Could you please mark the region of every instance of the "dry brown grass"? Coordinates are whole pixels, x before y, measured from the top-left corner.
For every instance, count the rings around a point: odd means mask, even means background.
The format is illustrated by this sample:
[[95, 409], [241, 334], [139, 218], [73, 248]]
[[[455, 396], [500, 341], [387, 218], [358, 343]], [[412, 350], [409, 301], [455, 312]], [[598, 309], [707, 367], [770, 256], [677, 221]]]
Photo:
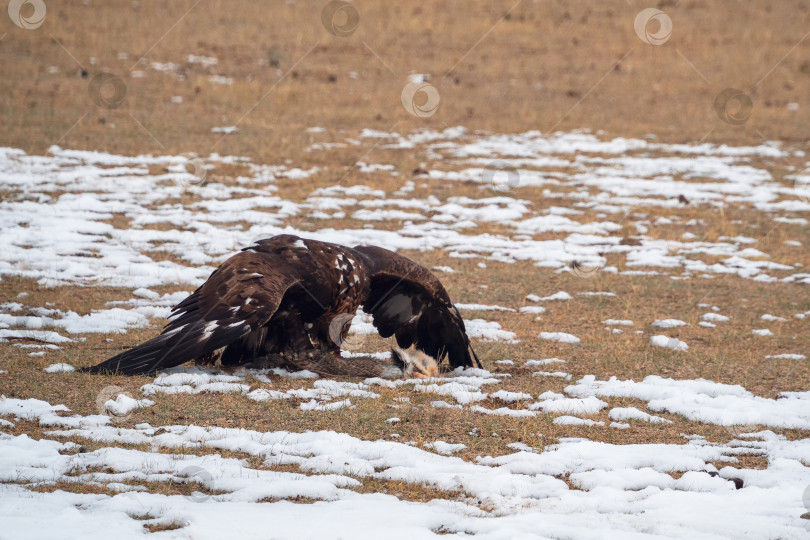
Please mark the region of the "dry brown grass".
[[[805, 97], [810, 94], [809, 40], [805, 40], [810, 14], [807, 2], [661, 1], [656, 4], [673, 19], [673, 37], [663, 46], [646, 45], [634, 34], [633, 19], [649, 3], [614, 1], [595, 3], [512, 1], [438, 4], [422, 1], [397, 6], [381, 0], [355, 1], [360, 18], [358, 30], [345, 39], [329, 34], [319, 21], [324, 2], [301, 1], [268, 6], [265, 2], [209, 0], [196, 5], [190, 0], [157, 6], [120, 0], [101, 3], [50, 2], [45, 23], [38, 30], [24, 31], [2, 16], [0, 50], [4, 75], [0, 85], [0, 106], [5, 124], [0, 143], [40, 152], [52, 145], [127, 153], [191, 151], [246, 155], [268, 163], [300, 158], [302, 149], [316, 141], [341, 141], [344, 133], [369, 128], [410, 132], [413, 128], [464, 125], [471, 129], [510, 131], [588, 128], [622, 136], [654, 135], [670, 141], [760, 142], [763, 137], [804, 143], [810, 110]], [[411, 72], [430, 73], [442, 99], [438, 114], [426, 119], [414, 119], [400, 106], [400, 94]], [[750, 93], [754, 106], [750, 119], [740, 127], [720, 122], [712, 107], [716, 94], [729, 86]], [[127, 101], [114, 111], [97, 107], [88, 96], [89, 79], [98, 71], [112, 72], [126, 81]], [[350, 148], [306, 156], [315, 164], [351, 166], [359, 156]], [[215, 56], [220, 62], [210, 68], [186, 62], [188, 54]], [[222, 138], [210, 128], [239, 123], [240, 133]], [[150, 62], [177, 63], [176, 73], [157, 72], [148, 66]], [[209, 82], [211, 74], [234, 78], [232, 86]], [[328, 128], [325, 134], [307, 134], [303, 128], [316, 125]], [[788, 103], [800, 103], [799, 111], [788, 111]], [[171, 96], [183, 96], [182, 104], [170, 103]], [[141, 70], [147, 76], [133, 79], [132, 72]]]

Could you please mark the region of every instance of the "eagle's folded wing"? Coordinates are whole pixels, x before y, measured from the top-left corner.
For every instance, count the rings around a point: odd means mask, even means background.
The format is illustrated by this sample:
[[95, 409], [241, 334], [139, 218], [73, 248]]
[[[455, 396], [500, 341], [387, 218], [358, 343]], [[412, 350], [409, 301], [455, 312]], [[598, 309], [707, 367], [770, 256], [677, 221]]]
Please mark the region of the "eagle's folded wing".
[[187, 361], [203, 357], [234, 342], [268, 322], [278, 308], [287, 290], [300, 281], [296, 273], [274, 258], [252, 252], [242, 252], [230, 258], [209, 276], [206, 282], [174, 308], [169, 322], [158, 336], [97, 365], [83, 370], [90, 373], [109, 372], [131, 375], [155, 372], [160, 369], [176, 366]]
[[387, 250], [369, 246], [362, 246], [355, 248], [375, 262], [371, 271], [369, 292], [363, 303], [363, 310], [372, 315], [374, 325], [383, 339], [394, 335], [399, 346], [405, 348], [413, 346], [441, 362], [446, 355], [452, 367], [481, 367], [468, 338], [463, 320], [438, 279], [422, 266]]

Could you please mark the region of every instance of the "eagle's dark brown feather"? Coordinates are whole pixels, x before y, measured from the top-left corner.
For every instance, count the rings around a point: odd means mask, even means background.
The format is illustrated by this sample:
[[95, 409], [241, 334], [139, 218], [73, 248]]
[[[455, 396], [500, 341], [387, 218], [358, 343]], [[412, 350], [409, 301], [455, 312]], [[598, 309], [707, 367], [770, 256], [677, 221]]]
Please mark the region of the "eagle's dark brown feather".
[[223, 262], [199, 288], [175, 307], [167, 324], [159, 336], [84, 371], [130, 374], [150, 373], [192, 360], [210, 363], [219, 358], [223, 365], [238, 365], [271, 355], [298, 355], [310, 351], [338, 353], [341, 341], [348, 331], [350, 318], [361, 305], [373, 318], [373, 323], [383, 337], [395, 336], [400, 347], [413, 346], [441, 362], [446, 355], [451, 366], [473, 366], [474, 355], [462, 319], [439, 280], [423, 267], [391, 251], [372, 246], [349, 247], [286, 235], [280, 235], [255, 243]]

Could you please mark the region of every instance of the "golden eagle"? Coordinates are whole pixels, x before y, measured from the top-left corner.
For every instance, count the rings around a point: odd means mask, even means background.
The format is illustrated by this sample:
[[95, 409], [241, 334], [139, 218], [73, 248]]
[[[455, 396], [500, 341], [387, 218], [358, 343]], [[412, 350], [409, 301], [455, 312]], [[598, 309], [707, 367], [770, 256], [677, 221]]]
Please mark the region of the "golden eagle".
[[[258, 241], [224, 261], [199, 288], [177, 305], [160, 335], [83, 371], [93, 373], [109, 372], [130, 375], [152, 373], [193, 360], [203, 364], [214, 364], [218, 359], [223, 366], [267, 363], [333, 375], [388, 376], [431, 375], [437, 368], [424, 354], [439, 363], [447, 356], [451, 367], [481, 365], [470, 344], [462, 318], [439, 280], [426, 268], [394, 252], [375, 246], [350, 247], [288, 235], [280, 235]], [[402, 349], [412, 346], [423, 354], [410, 355], [401, 350], [395, 350], [390, 363], [370, 357], [341, 358], [340, 346], [348, 333], [352, 318], [360, 305], [372, 318], [373, 324], [383, 338], [394, 336]]]

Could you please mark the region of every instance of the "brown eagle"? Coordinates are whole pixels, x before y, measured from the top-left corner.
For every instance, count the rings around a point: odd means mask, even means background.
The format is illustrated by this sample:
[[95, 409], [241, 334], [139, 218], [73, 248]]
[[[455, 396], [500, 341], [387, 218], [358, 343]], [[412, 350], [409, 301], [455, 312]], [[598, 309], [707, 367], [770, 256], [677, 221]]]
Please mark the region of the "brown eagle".
[[[385, 376], [431, 375], [436, 367], [424, 355], [440, 363], [447, 356], [451, 367], [481, 365], [470, 344], [462, 318], [439, 280], [424, 267], [391, 251], [375, 246], [349, 247], [286, 234], [258, 241], [224, 261], [199, 288], [177, 305], [160, 335], [83, 371], [93, 373], [109, 372], [130, 375], [152, 373], [193, 360], [203, 364], [214, 364], [218, 359], [223, 366], [246, 364], [284, 366], [330, 375]], [[341, 358], [340, 345], [346, 337], [355, 312], [360, 306], [372, 317], [373, 325], [384, 339], [394, 335], [400, 348], [414, 347], [423, 354], [410, 355], [395, 348], [391, 363], [371, 357]]]

